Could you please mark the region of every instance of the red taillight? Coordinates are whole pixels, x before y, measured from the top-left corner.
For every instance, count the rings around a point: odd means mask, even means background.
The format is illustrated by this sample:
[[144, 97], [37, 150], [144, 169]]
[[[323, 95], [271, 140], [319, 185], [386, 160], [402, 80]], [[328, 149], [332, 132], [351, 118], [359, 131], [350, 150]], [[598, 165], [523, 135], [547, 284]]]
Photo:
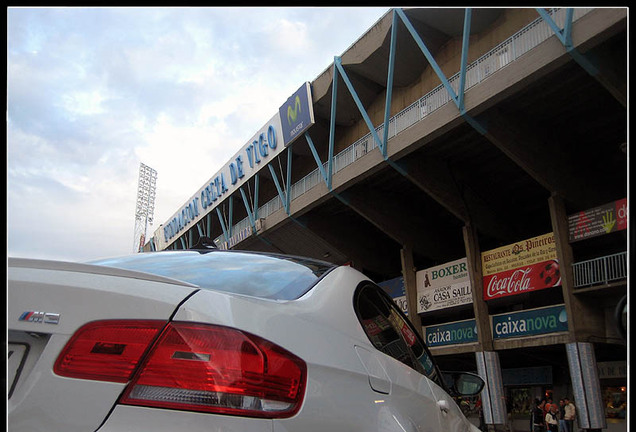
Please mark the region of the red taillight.
[[165, 321], [108, 320], [88, 323], [79, 329], [69, 341], [58, 358], [54, 366], [54, 372], [59, 375], [67, 377], [125, 383], [129, 381], [144, 353], [165, 325]]
[[68, 377], [125, 383], [131, 380], [120, 399], [123, 404], [268, 418], [281, 418], [293, 416], [299, 409], [304, 396], [306, 376], [306, 365], [304, 361], [280, 347], [259, 337], [230, 328], [196, 323], [176, 322], [167, 324], [162, 321], [113, 321], [91, 322], [78, 330], [63, 349], [54, 366], [54, 373]]
[[120, 403], [126, 404], [249, 416], [273, 418], [289, 417], [297, 412], [303, 400], [306, 375], [306, 365], [301, 359], [281, 348], [261, 338], [230, 328], [202, 324], [179, 322], [170, 323], [158, 339], [121, 398]]

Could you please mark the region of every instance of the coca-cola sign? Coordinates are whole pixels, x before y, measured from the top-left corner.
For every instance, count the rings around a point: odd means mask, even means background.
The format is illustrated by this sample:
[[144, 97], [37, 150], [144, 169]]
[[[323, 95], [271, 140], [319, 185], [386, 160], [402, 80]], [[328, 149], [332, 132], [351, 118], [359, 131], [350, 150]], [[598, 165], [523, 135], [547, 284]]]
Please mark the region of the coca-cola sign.
[[535, 264], [525, 267], [494, 274], [484, 277], [484, 299], [489, 300], [506, 296], [520, 294], [526, 292], [539, 290], [560, 285], [561, 281], [559, 265], [556, 259]]
[[559, 265], [556, 255], [556, 249], [553, 232], [525, 240], [482, 253], [482, 264], [484, 299], [487, 300], [539, 290], [560, 285], [561, 281]]

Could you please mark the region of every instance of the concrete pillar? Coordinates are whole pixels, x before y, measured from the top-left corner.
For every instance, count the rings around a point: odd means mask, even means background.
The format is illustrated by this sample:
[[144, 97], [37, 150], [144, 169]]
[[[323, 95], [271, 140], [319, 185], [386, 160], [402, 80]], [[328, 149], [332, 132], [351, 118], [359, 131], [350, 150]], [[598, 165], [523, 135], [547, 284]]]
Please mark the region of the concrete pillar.
[[406, 295], [408, 311], [408, 317], [411, 322], [417, 331], [422, 335], [422, 326], [420, 317], [417, 312], [418, 308], [416, 277], [416, 270], [413, 261], [413, 256], [412, 247], [408, 246], [404, 246], [401, 250], [401, 255], [402, 271]]
[[476, 227], [469, 223], [462, 227], [468, 265], [468, 269], [472, 290], [473, 306], [479, 341], [479, 351], [475, 352], [478, 372], [486, 384], [481, 394], [484, 419], [489, 431], [497, 431], [506, 430], [508, 424], [503, 383], [498, 353], [494, 351], [489, 312], [487, 304], [483, 298], [483, 282], [481, 254]]
[[566, 349], [574, 396], [573, 401], [576, 407], [576, 415], [579, 428], [588, 431], [598, 431], [607, 428], [605, 413], [598, 374], [598, 369], [593, 344], [584, 342], [566, 344]]
[[501, 369], [498, 353], [493, 351], [476, 352], [476, 360], [478, 373], [486, 383], [481, 393], [483, 414], [485, 423], [489, 426], [489, 430], [505, 430], [508, 425], [508, 418], [506, 409], [505, 398]]
[[594, 352], [594, 344], [585, 342], [591, 338], [603, 336], [604, 322], [603, 309], [594, 304], [586, 303], [574, 294], [573, 254], [569, 241], [569, 226], [563, 198], [554, 193], [549, 199], [550, 213], [555, 240], [558, 260], [561, 271], [562, 290], [568, 319], [569, 342], [566, 346], [566, 350], [576, 409], [578, 425], [581, 430], [596, 431], [607, 427], [605, 417], [597, 365]]
[[483, 298], [483, 284], [481, 254], [478, 239], [476, 228], [468, 223], [463, 228], [463, 233], [467, 259], [469, 276], [472, 289], [473, 305], [480, 347], [480, 351], [494, 351], [493, 342], [490, 324], [490, 318], [487, 305]]
[[574, 294], [573, 254], [569, 241], [569, 226], [564, 203], [560, 196], [553, 194], [549, 199], [550, 214], [555, 241], [561, 276], [561, 284], [568, 321], [569, 342], [585, 341], [593, 337], [605, 338], [604, 332], [605, 326], [603, 308], [599, 308], [597, 304], [587, 304]]

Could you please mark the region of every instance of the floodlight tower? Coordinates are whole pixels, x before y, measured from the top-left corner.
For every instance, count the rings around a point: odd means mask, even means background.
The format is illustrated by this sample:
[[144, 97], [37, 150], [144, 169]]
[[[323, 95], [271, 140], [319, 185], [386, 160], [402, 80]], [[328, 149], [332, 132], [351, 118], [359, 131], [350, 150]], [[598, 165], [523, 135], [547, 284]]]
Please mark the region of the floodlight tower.
[[133, 252], [141, 252], [145, 243], [148, 225], [152, 225], [153, 221], [156, 190], [157, 171], [142, 163], [140, 163], [137, 197], [135, 215], [135, 226]]

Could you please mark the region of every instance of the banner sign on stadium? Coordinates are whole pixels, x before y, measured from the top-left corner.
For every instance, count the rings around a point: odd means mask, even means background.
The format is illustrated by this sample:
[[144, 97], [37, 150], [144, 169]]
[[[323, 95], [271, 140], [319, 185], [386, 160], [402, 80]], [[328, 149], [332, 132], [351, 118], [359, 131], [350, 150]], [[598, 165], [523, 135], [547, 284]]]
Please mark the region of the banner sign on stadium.
[[281, 120], [278, 113], [267, 123], [201, 188], [187, 201], [185, 205], [155, 232], [155, 241], [159, 250], [163, 249], [168, 245], [170, 240], [197, 222], [226, 198], [236, 191], [246, 182], [284, 150], [284, 146], [280, 144]]
[[424, 327], [424, 334], [426, 343], [428, 347], [451, 345], [478, 342], [476, 323], [476, 319], [469, 319], [471, 320], [460, 321], [437, 325]]
[[407, 303], [405, 286], [403, 277], [400, 276], [396, 278], [378, 283], [381, 288], [391, 296], [394, 301], [403, 312], [408, 316], [408, 307]]
[[483, 295], [484, 300], [490, 300], [507, 296], [520, 294], [558, 286], [561, 284], [561, 279], [559, 265], [556, 253], [556, 246], [553, 232], [482, 253]]
[[568, 331], [568, 323], [565, 305], [554, 306], [492, 316], [492, 325], [493, 339], [499, 339], [530, 336], [535, 335], [562, 332]]
[[305, 82], [279, 109], [279, 114], [281, 121], [283, 142], [285, 147], [289, 146], [292, 142], [300, 136], [310, 127], [315, 123], [314, 119], [313, 106], [311, 94], [311, 87], [309, 82]]
[[628, 211], [627, 206], [627, 199], [626, 198], [616, 201], [568, 216], [569, 230], [569, 241], [573, 242], [614, 232], [627, 229], [627, 215]]
[[458, 260], [419, 271], [416, 274], [416, 282], [418, 297], [418, 313], [430, 312], [436, 310], [448, 308], [472, 303], [472, 291], [469, 279], [467, 265], [467, 258], [463, 258]]

